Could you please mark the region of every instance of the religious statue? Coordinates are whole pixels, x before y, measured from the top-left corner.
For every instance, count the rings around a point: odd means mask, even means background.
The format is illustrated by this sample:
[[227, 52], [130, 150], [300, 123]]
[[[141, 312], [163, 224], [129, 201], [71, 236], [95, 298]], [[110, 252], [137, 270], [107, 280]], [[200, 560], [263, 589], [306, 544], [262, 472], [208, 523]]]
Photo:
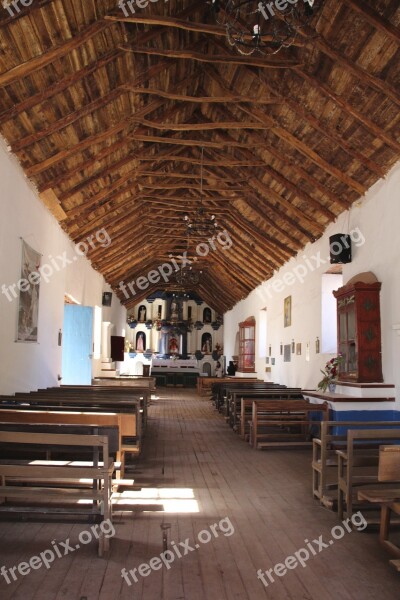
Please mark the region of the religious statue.
[[136, 348], [137, 352], [144, 352], [144, 335], [143, 333], [139, 333], [137, 339]]
[[177, 303], [175, 299], [173, 299], [171, 303], [171, 318], [178, 318], [178, 307]]
[[209, 337], [205, 340], [205, 341], [203, 345], [202, 350], [203, 353], [207, 354], [211, 353], [211, 341]]
[[145, 307], [142, 306], [140, 309], [139, 314], [139, 321], [144, 323], [146, 315], [146, 311]]
[[169, 349], [170, 353], [175, 354], [173, 353], [178, 353], [179, 349], [178, 347], [177, 340], [174, 336], [170, 340], [169, 345]]

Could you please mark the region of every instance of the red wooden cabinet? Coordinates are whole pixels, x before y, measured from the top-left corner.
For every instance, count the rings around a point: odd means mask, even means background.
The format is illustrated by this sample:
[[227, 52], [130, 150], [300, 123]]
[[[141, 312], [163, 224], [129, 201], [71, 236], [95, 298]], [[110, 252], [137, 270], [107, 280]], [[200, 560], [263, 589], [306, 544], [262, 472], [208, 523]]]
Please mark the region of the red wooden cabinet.
[[345, 381], [352, 381], [360, 383], [382, 382], [381, 336], [380, 315], [380, 302], [379, 295], [381, 287], [381, 282], [369, 283], [355, 282], [340, 288], [333, 293], [337, 301], [337, 318], [338, 350], [345, 358], [339, 372], [339, 379]]

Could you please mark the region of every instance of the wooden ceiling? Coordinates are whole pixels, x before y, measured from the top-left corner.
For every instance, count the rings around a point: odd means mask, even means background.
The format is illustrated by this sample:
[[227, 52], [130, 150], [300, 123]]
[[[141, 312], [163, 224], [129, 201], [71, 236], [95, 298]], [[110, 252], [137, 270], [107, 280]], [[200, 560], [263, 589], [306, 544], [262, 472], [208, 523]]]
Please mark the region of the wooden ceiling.
[[[112, 239], [111, 246], [91, 249], [87, 255], [128, 307], [164, 286], [154, 283], [128, 301], [118, 286], [120, 282], [135, 281], [188, 248], [183, 216], [197, 210], [200, 199], [201, 148], [204, 147], [203, 204], [229, 233], [234, 246], [225, 252], [219, 247], [197, 262], [204, 272], [197, 289], [202, 298], [222, 314], [304, 247], [321, 236], [327, 225], [365, 193], [400, 158], [400, 0], [326, 0], [312, 23], [319, 35], [302, 38], [299, 43], [271, 57], [256, 54], [244, 58], [227, 44], [223, 30], [214, 22], [208, 2], [187, 0], [157, 1], [126, 18], [115, 0], [35, 0], [13, 17], [0, 5], [0, 130], [25, 171], [73, 241], [80, 242], [104, 227]], [[195, 256], [196, 240], [189, 245], [190, 256]]]

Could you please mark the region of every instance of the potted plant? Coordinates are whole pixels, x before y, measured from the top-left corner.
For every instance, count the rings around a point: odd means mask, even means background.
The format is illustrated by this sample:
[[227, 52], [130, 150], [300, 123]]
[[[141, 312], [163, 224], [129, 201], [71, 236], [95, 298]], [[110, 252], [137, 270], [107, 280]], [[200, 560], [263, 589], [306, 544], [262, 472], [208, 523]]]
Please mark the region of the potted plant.
[[344, 360], [344, 356], [340, 354], [333, 358], [326, 363], [325, 369], [320, 371], [324, 376], [318, 384], [318, 389], [325, 392], [328, 388], [331, 393], [335, 391], [338, 374], [339, 370], [339, 366]]

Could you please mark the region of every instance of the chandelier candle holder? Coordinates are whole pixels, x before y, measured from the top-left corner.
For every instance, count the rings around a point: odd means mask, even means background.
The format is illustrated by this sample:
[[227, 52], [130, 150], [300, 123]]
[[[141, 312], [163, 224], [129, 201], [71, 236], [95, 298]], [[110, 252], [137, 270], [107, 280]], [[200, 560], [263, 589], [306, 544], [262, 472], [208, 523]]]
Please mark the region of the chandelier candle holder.
[[175, 281], [181, 286], [186, 288], [198, 284], [200, 280], [201, 274], [202, 276], [202, 271], [198, 271], [194, 270], [191, 266], [186, 266], [180, 268], [175, 274]]
[[276, 0], [272, 2], [265, 0], [212, 0], [212, 7], [215, 20], [226, 29], [227, 42], [243, 55], [250, 55], [257, 51], [263, 54], [276, 54], [283, 48], [291, 47], [300, 38], [305, 36], [300, 31], [309, 26], [316, 12], [323, 5], [323, 0]]
[[212, 236], [218, 226], [218, 224], [215, 219], [215, 215], [208, 216], [200, 200], [200, 206], [196, 211], [191, 218], [187, 215], [183, 216], [186, 224], [187, 234], [191, 236], [206, 238], [204, 237]]

